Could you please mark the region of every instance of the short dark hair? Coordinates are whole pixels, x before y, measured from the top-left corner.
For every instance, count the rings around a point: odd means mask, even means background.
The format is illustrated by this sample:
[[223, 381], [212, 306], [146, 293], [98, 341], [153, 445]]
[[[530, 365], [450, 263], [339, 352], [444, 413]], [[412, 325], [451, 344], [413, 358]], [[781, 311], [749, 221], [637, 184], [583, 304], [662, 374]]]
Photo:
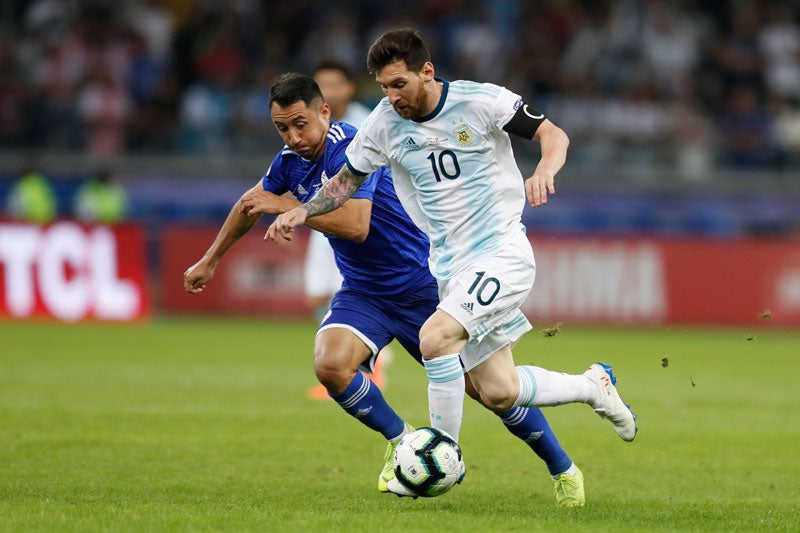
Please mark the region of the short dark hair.
[[287, 107], [299, 101], [303, 102], [308, 106], [316, 99], [324, 100], [322, 93], [317, 83], [311, 76], [293, 72], [289, 72], [278, 75], [274, 80], [270, 89], [269, 98], [269, 105], [276, 103], [282, 107]]
[[346, 64], [336, 59], [324, 59], [316, 64], [312, 72], [315, 77], [320, 71], [327, 70], [333, 70], [341, 73], [347, 80], [352, 81], [354, 80], [353, 74]]
[[375, 40], [368, 51], [367, 60], [367, 70], [373, 74], [385, 66], [398, 61], [404, 61], [408, 70], [418, 72], [422, 70], [424, 64], [430, 61], [430, 54], [418, 31], [410, 28], [406, 28], [387, 31]]

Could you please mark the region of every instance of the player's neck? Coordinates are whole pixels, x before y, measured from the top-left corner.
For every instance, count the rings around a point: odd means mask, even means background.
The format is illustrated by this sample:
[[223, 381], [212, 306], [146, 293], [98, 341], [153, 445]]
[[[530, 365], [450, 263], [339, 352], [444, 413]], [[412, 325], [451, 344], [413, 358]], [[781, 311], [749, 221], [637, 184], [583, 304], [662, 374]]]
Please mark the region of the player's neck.
[[441, 81], [434, 79], [429, 85], [428, 92], [426, 116], [427, 115], [431, 114], [438, 106], [441, 99], [444, 85]]

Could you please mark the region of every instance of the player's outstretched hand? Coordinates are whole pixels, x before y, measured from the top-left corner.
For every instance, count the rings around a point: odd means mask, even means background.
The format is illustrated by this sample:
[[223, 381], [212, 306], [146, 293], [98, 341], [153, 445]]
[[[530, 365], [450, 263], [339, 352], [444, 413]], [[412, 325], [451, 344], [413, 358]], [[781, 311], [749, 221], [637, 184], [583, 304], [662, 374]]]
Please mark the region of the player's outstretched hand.
[[525, 187], [527, 196], [529, 203], [532, 207], [537, 207], [547, 204], [548, 194], [552, 195], [555, 194], [554, 181], [554, 175], [546, 171], [538, 169], [533, 175], [525, 181]]
[[272, 215], [280, 213], [283, 199], [273, 193], [266, 191], [259, 187], [254, 187], [242, 196], [239, 205], [239, 212], [249, 217], [266, 214]]
[[291, 241], [294, 228], [304, 223], [307, 215], [307, 210], [301, 206], [299, 206], [278, 216], [276, 220], [269, 227], [265, 236], [265, 240], [268, 238], [275, 242], [286, 241]]
[[202, 259], [187, 269], [184, 274], [184, 288], [188, 293], [195, 294], [199, 293], [203, 291], [207, 282], [210, 281], [214, 274], [215, 268]]

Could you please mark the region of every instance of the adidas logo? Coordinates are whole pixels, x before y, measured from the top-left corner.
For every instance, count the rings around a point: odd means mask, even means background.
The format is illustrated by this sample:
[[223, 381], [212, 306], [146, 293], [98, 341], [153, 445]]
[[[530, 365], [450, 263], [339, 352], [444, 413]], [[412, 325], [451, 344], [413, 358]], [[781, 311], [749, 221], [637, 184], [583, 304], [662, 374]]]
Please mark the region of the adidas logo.
[[364, 417], [370, 413], [372, 409], [371, 405], [370, 407], [361, 409], [357, 411], [354, 415], [355, 418], [360, 419]]
[[405, 142], [404, 142], [402, 146], [405, 150], [414, 151], [419, 150], [421, 149], [419, 145], [410, 137], [409, 136]]
[[543, 431], [535, 431], [530, 434], [524, 441], [527, 443], [531, 443], [536, 441], [543, 435]]
[[297, 192], [301, 195], [305, 195], [309, 193], [308, 192], [302, 185], [303, 184], [299, 184], [297, 188]]
[[461, 303], [460, 307], [463, 309], [471, 316], [473, 315], [473, 303], [471, 302]]

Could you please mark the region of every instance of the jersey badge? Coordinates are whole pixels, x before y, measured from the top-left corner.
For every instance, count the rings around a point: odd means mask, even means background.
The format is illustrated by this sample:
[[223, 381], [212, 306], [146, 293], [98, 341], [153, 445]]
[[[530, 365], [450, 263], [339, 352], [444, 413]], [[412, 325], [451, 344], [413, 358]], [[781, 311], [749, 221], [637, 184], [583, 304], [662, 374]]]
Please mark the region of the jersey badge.
[[473, 135], [467, 124], [459, 124], [454, 130], [456, 138], [457, 144], [460, 146], [469, 146], [473, 144], [474, 140]]

